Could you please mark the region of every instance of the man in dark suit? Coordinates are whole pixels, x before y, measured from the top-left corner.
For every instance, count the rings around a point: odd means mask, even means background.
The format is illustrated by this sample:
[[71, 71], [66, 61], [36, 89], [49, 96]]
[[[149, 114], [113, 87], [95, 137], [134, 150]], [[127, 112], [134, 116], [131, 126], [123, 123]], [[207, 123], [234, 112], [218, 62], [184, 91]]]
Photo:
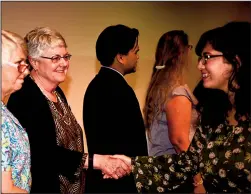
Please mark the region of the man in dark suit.
[[[135, 72], [137, 66], [139, 46], [138, 43], [138, 37], [139, 33], [137, 29], [128, 27], [123, 25], [108, 26], [99, 36], [96, 45], [96, 51], [97, 57], [102, 66], [99, 72], [90, 83], [85, 93], [83, 109], [83, 119], [89, 153], [106, 154], [122, 154], [130, 156], [148, 155], [146, 138], [144, 124], [139, 104], [133, 89], [129, 86], [124, 78], [124, 75]], [[136, 193], [137, 191], [132, 174], [118, 180], [104, 179], [101, 172], [88, 171], [86, 185], [86, 192], [105, 193]]]

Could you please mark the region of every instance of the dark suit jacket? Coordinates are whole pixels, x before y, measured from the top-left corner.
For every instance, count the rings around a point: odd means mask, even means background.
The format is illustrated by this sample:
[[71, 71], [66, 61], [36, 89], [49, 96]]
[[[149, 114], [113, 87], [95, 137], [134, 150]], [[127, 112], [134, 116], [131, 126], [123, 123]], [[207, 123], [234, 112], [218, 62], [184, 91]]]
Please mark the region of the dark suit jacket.
[[[85, 93], [83, 109], [83, 119], [89, 153], [104, 154], [123, 154], [129, 156], [147, 155], [147, 145], [144, 124], [138, 101], [133, 90], [119, 73], [107, 68], [102, 67], [98, 74], [96, 76], [90, 83]], [[101, 172], [89, 171], [86, 180], [86, 192], [114, 192], [118, 193], [125, 192], [137, 192], [133, 177], [132, 175], [123, 178], [119, 180], [103, 180]]]
[[[70, 179], [74, 178], [74, 174], [81, 161], [83, 153], [73, 151], [57, 146], [54, 120], [47, 101], [45, 97], [35, 83], [34, 83], [28, 75], [25, 80], [21, 89], [10, 96], [7, 106], [8, 108], [15, 116], [26, 130], [28, 134], [31, 152], [31, 168], [32, 182], [31, 193], [60, 193], [59, 174], [63, 174]], [[56, 90], [57, 90], [67, 103], [65, 96], [60, 88], [58, 86]]]

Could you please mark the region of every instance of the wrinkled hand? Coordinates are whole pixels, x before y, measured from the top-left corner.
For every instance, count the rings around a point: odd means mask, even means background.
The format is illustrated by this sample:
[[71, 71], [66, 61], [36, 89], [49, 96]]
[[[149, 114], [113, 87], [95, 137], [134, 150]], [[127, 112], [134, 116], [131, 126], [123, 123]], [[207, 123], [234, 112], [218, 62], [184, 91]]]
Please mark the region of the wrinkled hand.
[[[130, 171], [127, 171], [128, 175], [131, 173], [131, 167], [132, 169], [131, 162], [131, 158], [124, 155], [112, 155], [114, 156], [110, 156], [110, 158], [118, 159], [122, 161], [124, 162], [122, 163], [124, 163], [129, 167]], [[103, 178], [105, 179], [109, 178], [113, 178], [112, 177], [104, 173], [102, 174], [104, 174]]]
[[123, 160], [124, 162], [125, 163], [129, 166], [131, 167], [131, 158], [127, 156], [123, 155], [114, 155], [111, 157], [116, 158]]
[[102, 172], [104, 174], [104, 178], [112, 178], [117, 179], [126, 175], [130, 173], [131, 171], [131, 165], [128, 165], [122, 160], [109, 155], [99, 155], [100, 158], [101, 156], [100, 168], [99, 168]]

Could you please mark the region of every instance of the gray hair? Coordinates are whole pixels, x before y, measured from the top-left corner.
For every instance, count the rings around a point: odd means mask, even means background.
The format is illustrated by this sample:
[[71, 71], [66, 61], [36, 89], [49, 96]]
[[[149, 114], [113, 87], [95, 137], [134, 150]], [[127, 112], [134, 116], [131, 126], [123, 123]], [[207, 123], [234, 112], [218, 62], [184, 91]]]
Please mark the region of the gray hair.
[[2, 35], [1, 33], [2, 39], [2, 63], [9, 61], [12, 55], [13, 51], [19, 47], [23, 50], [26, 55], [27, 55], [27, 46], [23, 38], [19, 35], [13, 32], [8, 31], [6, 30], [2, 30]]
[[30, 56], [33, 58], [37, 58], [42, 55], [43, 51], [49, 48], [53, 48], [58, 46], [67, 48], [67, 44], [66, 44], [65, 40], [59, 32], [48, 27], [38, 27], [26, 34], [25, 38], [24, 38], [26, 42], [27, 43], [29, 56]]

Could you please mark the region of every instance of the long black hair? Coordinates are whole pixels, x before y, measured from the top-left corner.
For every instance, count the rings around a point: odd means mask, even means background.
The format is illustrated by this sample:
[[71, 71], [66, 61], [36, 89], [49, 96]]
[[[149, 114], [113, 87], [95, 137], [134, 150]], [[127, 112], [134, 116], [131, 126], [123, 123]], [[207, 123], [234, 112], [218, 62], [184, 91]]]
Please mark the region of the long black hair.
[[213, 89], [205, 88], [203, 85], [203, 80], [200, 80], [193, 92], [194, 96], [198, 99], [198, 103], [196, 106], [197, 111], [200, 113], [200, 123], [203, 127], [206, 126], [210, 126], [214, 128], [225, 121], [226, 117], [227, 110], [230, 109], [231, 105], [227, 95], [224, 91], [217, 89]]

